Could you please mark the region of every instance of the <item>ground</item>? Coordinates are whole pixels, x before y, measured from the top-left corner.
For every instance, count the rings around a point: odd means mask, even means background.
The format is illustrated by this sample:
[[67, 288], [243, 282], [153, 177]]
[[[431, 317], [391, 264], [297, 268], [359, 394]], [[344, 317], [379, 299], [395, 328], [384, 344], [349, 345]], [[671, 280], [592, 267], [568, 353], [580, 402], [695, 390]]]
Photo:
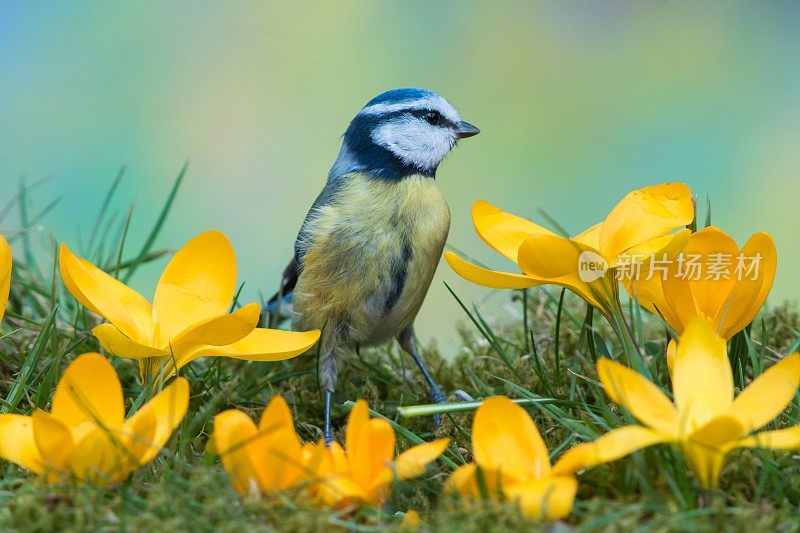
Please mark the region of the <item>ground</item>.
[[[320, 437], [322, 406], [316, 378], [316, 351], [283, 363], [253, 363], [223, 359], [200, 359], [183, 370], [193, 391], [188, 414], [164, 453], [118, 488], [105, 489], [84, 485], [52, 485], [6, 462], [0, 464], [0, 529], [32, 531], [75, 530], [309, 531], [333, 528], [356, 531], [399, 530], [403, 511], [416, 508], [428, 530], [470, 532], [525, 530], [572, 531], [672, 531], [800, 531], [800, 457], [795, 453], [758, 450], [737, 451], [731, 456], [717, 490], [701, 490], [680, 455], [669, 446], [657, 446], [580, 474], [574, 512], [562, 523], [538, 523], [525, 520], [513, 505], [467, 507], [442, 494], [442, 483], [454, 465], [470, 460], [471, 411], [445, 415], [442, 426], [433, 434], [430, 417], [403, 418], [397, 407], [427, 402], [427, 387], [412, 361], [393, 344], [354, 353], [340, 381], [333, 421], [340, 440], [348, 410], [343, 402], [365, 397], [372, 409], [394, 421], [401, 450], [416, 440], [448, 435], [453, 441], [443, 460], [433, 464], [422, 478], [397, 484], [385, 508], [358, 511], [320, 511], [301, 498], [241, 499], [231, 488], [217, 458], [206, 450], [214, 414], [235, 406], [257, 418], [269, 397], [280, 393], [290, 402], [301, 439], [316, 440]], [[631, 419], [609, 401], [598, 384], [594, 363], [599, 355], [621, 351], [600, 315], [590, 316], [580, 299], [553, 287], [501, 293], [519, 312], [519, 319], [501, 321], [483, 317], [467, 304], [453, 321], [462, 323], [460, 353], [452, 360], [443, 359], [432, 345], [423, 354], [439, 384], [451, 395], [459, 389], [476, 398], [499, 394], [535, 400], [528, 406], [554, 458], [570, 447]], [[47, 408], [60, 373], [76, 354], [100, 349], [87, 330], [97, 321], [60, 288], [52, 257], [37, 258], [22, 241], [23, 253], [15, 260], [12, 293], [0, 340], [0, 401], [5, 411], [29, 413], [36, 408]], [[730, 343], [737, 389], [753, 380], [753, 361], [769, 366], [781, 355], [797, 349], [800, 314], [794, 304], [774, 305]], [[667, 338], [659, 319], [629, 307], [629, 318], [650, 370], [663, 387], [669, 388], [664, 354]], [[129, 261], [121, 261], [121, 244], [112, 237], [96, 256], [110, 271], [123, 276], [159, 255], [150, 248], [154, 239]], [[141, 391], [135, 363], [109, 356], [121, 374], [129, 406]], [[798, 400], [772, 426], [779, 427], [800, 423]]]

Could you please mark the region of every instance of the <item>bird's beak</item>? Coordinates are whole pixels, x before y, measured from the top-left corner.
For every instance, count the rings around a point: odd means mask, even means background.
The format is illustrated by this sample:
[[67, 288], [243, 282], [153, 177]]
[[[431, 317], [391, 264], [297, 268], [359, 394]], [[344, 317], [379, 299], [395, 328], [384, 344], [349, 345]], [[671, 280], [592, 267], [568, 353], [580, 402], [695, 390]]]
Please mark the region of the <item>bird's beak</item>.
[[459, 139], [471, 137], [480, 133], [480, 129], [473, 125], [469, 123], [464, 121], [460, 121], [456, 128], [456, 132]]

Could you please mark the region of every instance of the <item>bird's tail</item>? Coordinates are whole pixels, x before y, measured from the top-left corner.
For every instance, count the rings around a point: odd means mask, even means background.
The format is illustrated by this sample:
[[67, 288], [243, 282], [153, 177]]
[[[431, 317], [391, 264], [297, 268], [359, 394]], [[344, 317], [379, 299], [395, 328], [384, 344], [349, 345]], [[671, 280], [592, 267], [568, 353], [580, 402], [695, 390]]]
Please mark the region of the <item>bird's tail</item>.
[[275, 328], [290, 320], [293, 314], [293, 292], [281, 295], [279, 292], [272, 296], [263, 307], [262, 318], [262, 324], [271, 328]]
[[263, 307], [262, 324], [272, 328], [277, 327], [291, 318], [293, 314], [293, 292], [298, 279], [299, 272], [298, 261], [294, 255], [282, 273], [280, 288], [267, 302]]

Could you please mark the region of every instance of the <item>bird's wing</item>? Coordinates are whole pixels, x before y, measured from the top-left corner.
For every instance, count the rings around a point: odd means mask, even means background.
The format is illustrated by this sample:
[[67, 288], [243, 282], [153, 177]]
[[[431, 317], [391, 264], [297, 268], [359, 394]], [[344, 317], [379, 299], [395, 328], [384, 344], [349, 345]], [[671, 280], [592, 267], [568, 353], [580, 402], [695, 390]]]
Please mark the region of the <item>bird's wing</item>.
[[324, 207], [332, 203], [343, 184], [343, 177], [333, 178], [329, 177], [328, 181], [312, 205], [305, 217], [295, 241], [294, 248], [295, 253], [294, 258], [298, 266], [298, 276], [302, 272], [304, 259], [306, 251], [311, 247], [312, 233], [312, 229], [316, 220], [318, 212]]
[[[289, 316], [279, 311], [281, 307], [290, 308], [292, 300], [292, 294], [303, 268], [303, 262], [306, 252], [311, 245], [312, 227], [318, 211], [323, 207], [331, 203], [336, 194], [341, 187], [342, 179], [329, 178], [327, 183], [314, 202], [305, 217], [294, 244], [294, 255], [282, 273], [280, 288], [268, 301], [265, 310], [272, 315], [278, 313], [277, 320], [281, 321]], [[274, 322], [270, 318], [270, 323]]]

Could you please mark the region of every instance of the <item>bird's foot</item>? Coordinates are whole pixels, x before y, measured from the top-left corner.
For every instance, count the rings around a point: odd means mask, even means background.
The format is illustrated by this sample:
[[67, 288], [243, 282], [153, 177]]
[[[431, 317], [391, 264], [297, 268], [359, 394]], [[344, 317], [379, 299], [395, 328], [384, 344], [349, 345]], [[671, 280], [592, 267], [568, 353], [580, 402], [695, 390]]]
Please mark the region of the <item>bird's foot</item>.
[[437, 387], [432, 389], [430, 396], [431, 402], [433, 404], [438, 404], [447, 403], [447, 398], [445, 394]]
[[464, 402], [471, 402], [475, 401], [473, 397], [464, 391], [459, 389], [458, 389], [453, 392], [453, 394], [459, 401]]
[[[432, 404], [440, 404], [447, 403], [447, 397], [439, 388], [434, 386], [431, 391], [430, 399]], [[440, 413], [436, 415], [434, 415], [433, 420], [434, 431], [438, 430], [441, 424], [443, 417]]]

